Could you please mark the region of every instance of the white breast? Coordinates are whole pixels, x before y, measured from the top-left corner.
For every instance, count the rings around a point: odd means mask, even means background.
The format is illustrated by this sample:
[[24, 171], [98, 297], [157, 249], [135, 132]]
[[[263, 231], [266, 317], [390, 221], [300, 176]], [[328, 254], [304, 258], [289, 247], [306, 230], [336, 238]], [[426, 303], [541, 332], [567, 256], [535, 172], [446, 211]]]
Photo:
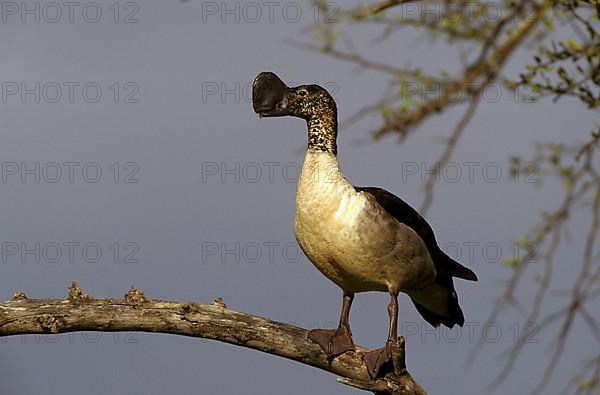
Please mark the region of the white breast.
[[345, 179], [338, 166], [337, 158], [332, 153], [308, 151], [297, 186], [295, 230], [297, 241], [311, 262], [326, 276], [343, 289], [351, 292], [372, 291], [386, 291], [392, 288], [401, 290], [410, 283], [421, 282], [424, 275], [430, 277], [435, 273], [424, 243], [416, 233], [390, 216], [370, 195], [359, 192]]

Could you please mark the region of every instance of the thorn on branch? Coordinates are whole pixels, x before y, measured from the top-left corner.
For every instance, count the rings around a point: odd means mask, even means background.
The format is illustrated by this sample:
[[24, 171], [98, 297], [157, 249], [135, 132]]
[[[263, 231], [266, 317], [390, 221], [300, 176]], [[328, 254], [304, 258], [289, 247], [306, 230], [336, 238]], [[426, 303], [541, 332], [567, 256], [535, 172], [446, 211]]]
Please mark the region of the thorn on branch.
[[136, 289], [132, 287], [125, 295], [125, 301], [129, 304], [136, 306], [140, 306], [146, 302], [147, 300], [144, 295], [143, 291]]
[[18, 292], [14, 292], [12, 296], [12, 301], [26, 300], [28, 299], [25, 293], [24, 292], [16, 291]]
[[227, 305], [224, 303], [222, 298], [217, 298], [211, 302], [211, 305], [223, 308], [223, 309], [227, 309]]
[[78, 286], [77, 282], [75, 281], [74, 280], [68, 290], [68, 300], [72, 302], [74, 302], [88, 300], [93, 299], [89, 295], [84, 293]]

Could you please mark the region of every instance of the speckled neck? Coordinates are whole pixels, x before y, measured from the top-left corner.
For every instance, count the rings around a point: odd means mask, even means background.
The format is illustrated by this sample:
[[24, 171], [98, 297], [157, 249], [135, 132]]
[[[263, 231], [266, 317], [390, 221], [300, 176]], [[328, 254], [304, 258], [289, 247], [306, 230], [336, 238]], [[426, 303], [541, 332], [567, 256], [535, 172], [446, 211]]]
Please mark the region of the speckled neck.
[[318, 151], [329, 152], [337, 156], [337, 145], [336, 141], [337, 137], [337, 113], [335, 109], [328, 108], [320, 111], [307, 120], [308, 134], [308, 150], [313, 151]]

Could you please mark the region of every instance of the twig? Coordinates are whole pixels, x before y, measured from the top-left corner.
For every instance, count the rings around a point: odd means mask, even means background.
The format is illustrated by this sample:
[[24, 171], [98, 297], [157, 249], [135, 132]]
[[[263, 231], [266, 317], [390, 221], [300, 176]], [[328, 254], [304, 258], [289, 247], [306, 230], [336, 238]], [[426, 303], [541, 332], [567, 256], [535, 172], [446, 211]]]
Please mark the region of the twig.
[[436, 163], [434, 173], [427, 181], [424, 189], [425, 193], [425, 197], [419, 211], [425, 216], [433, 201], [433, 190], [435, 182], [440, 170], [450, 159], [458, 141], [463, 132], [475, 113], [479, 102], [480, 102], [482, 89], [479, 89], [475, 94], [465, 113], [456, 126], [447, 142], [446, 147], [440, 158]]
[[414, 0], [382, 0], [378, 2], [378, 3], [363, 7], [362, 7], [351, 13], [352, 16], [357, 19], [360, 19], [372, 16], [385, 10], [392, 7], [403, 4], [417, 2]]

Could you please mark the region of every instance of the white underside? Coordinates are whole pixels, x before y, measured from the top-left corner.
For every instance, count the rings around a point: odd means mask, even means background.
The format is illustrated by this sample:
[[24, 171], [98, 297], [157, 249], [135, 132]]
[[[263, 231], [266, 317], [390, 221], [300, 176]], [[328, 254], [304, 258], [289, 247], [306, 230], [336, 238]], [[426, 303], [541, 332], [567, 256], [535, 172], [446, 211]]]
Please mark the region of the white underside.
[[399, 222], [385, 211], [370, 194], [356, 191], [341, 173], [335, 155], [325, 152], [308, 150], [297, 187], [295, 229], [297, 241], [309, 259], [322, 273], [347, 292], [382, 291], [400, 291], [418, 294], [420, 290], [432, 283], [435, 277], [435, 269], [423, 240], [409, 227]]

